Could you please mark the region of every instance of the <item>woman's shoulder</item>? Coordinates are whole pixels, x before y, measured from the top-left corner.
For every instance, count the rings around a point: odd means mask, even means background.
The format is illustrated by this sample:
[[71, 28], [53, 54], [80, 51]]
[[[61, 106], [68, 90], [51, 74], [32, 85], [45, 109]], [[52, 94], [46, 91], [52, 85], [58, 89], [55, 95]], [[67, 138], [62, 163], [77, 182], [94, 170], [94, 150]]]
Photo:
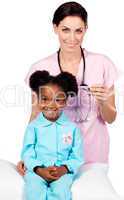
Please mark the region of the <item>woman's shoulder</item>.
[[112, 71], [110, 70], [114, 71], [113, 70], [117, 73], [117, 68], [114, 63], [111, 59], [111, 57], [110, 59], [107, 55], [100, 53], [93, 52], [85, 50], [84, 49], [85, 57], [90, 66], [92, 64], [96, 66], [96, 68], [100, 68], [99, 69], [101, 68], [106, 71], [107, 70], [108, 72], [108, 70]]
[[92, 60], [96, 59], [96, 61], [103, 61], [101, 62], [107, 61], [112, 62], [110, 58], [106, 55], [101, 53], [94, 52], [84, 49], [84, 53], [86, 58], [89, 59], [94, 59]]
[[95, 66], [94, 69], [94, 73], [92, 74], [92, 78], [93, 76], [95, 81], [96, 81], [96, 77], [97, 77], [97, 81], [103, 81], [106, 86], [111, 87], [114, 83], [115, 79], [116, 81], [118, 77], [118, 70], [117, 68], [111, 59], [107, 56], [103, 54], [99, 53], [92, 52], [85, 50], [85, 53], [87, 61], [87, 66], [89, 66], [89, 70], [91, 69], [92, 65]]
[[57, 55], [56, 57], [56, 52], [48, 56], [43, 58], [32, 64], [32, 67], [37, 68], [38, 68], [45, 65], [50, 65], [51, 63], [55, 63], [56, 61], [56, 59]]
[[54, 53], [50, 55], [42, 59], [41, 59], [33, 64], [31, 66], [25, 78], [25, 82], [29, 85], [29, 79], [32, 73], [33, 73], [38, 70], [46, 70], [53, 74], [54, 73], [56, 73], [57, 67], [56, 68], [57, 62], [57, 53]]

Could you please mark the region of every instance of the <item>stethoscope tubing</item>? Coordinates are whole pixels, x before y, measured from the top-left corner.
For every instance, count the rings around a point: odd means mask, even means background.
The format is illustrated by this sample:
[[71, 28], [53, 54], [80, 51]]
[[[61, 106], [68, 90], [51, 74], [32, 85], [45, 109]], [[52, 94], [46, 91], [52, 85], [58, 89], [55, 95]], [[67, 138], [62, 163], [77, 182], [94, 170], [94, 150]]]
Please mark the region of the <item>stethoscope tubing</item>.
[[[81, 55], [83, 59], [83, 76], [82, 81], [80, 87], [82, 86], [83, 87], [87, 87], [87, 89], [89, 97], [89, 105], [90, 105], [87, 113], [85, 119], [79, 118], [79, 116], [76, 120], [75, 118], [75, 122], [78, 122], [76, 123], [81, 122], [88, 121], [88, 116], [90, 112], [91, 108], [91, 97], [90, 90], [87, 84], [85, 84], [85, 77], [86, 63], [85, 59], [84, 50], [83, 51], [82, 47], [80, 47], [81, 49]], [[58, 53], [58, 64], [61, 72], [63, 72], [62, 69], [60, 62], [60, 48], [57, 53]], [[77, 113], [80, 114], [81, 110], [80, 112], [80, 108], [77, 108]]]

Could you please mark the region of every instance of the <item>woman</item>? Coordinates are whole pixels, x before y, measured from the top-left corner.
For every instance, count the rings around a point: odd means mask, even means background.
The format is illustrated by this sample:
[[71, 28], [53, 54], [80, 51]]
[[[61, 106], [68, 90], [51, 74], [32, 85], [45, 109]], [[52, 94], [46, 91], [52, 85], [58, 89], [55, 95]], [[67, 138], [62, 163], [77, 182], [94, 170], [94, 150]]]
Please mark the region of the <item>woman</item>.
[[[84, 137], [85, 163], [82, 170], [92, 173], [93, 175], [89, 176], [91, 180], [88, 181], [91, 183], [91, 191], [94, 184], [92, 183], [94, 179], [96, 183], [96, 188], [101, 187], [101, 192], [104, 186], [103, 182], [103, 176], [111, 191], [109, 194], [110, 196], [113, 190], [109, 182], [106, 174], [108, 165], [109, 145], [109, 138], [106, 123], [111, 123], [115, 120], [116, 116], [115, 98], [114, 91], [114, 83], [116, 76], [116, 71], [115, 67], [111, 61], [106, 56], [90, 52], [89, 52], [81, 47], [85, 35], [87, 31], [88, 26], [87, 21], [87, 11], [79, 4], [75, 2], [69, 2], [63, 4], [55, 11], [53, 19], [53, 26], [54, 30], [58, 37], [60, 43], [60, 47], [59, 51], [41, 60], [32, 66], [25, 80], [28, 85], [29, 81], [29, 78], [34, 71], [39, 70], [48, 70], [52, 75], [56, 75], [60, 73], [60, 71], [66, 71], [72, 73], [76, 77], [79, 87], [81, 86], [87, 85], [93, 97], [92, 102], [93, 107], [88, 120], [87, 116], [82, 120], [77, 120], [77, 124], [81, 129]], [[86, 173], [80, 174], [81, 177], [76, 180], [72, 188], [73, 199], [77, 200], [85, 197], [93, 197], [97, 196], [98, 191], [95, 193], [95, 189], [91, 192], [86, 193], [83, 189], [86, 184], [85, 175]], [[31, 121], [38, 115], [39, 111], [36, 95], [32, 91], [32, 112], [30, 120]], [[78, 112], [83, 110], [80, 103], [80, 105], [78, 105], [79, 109], [75, 111], [75, 106], [71, 106], [71, 109], [66, 110], [72, 119], [76, 119]], [[20, 174], [24, 176], [25, 168], [22, 161], [18, 163], [17, 168]], [[76, 192], [80, 186], [84, 192]], [[97, 181], [99, 178], [98, 172], [101, 176], [101, 182]], [[88, 107], [87, 111], [92, 109]], [[82, 97], [80, 92], [80, 98]], [[93, 180], [93, 176], [95, 176]]]

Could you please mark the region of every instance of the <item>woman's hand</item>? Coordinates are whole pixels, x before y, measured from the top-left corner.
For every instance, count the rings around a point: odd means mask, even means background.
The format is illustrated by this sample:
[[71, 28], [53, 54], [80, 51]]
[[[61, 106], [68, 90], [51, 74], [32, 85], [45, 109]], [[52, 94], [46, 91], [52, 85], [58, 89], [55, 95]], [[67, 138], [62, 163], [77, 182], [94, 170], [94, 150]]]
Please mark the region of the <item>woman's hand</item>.
[[98, 103], [98, 105], [103, 105], [105, 102], [106, 104], [109, 98], [112, 94], [112, 91], [106, 87], [104, 86], [99, 85], [95, 85], [91, 87], [90, 90], [93, 96], [94, 96]]
[[91, 87], [90, 90], [92, 94], [95, 98], [98, 104], [100, 112], [100, 114], [103, 120], [109, 123], [111, 123], [115, 120], [116, 116], [116, 110], [115, 101], [114, 86], [113, 86], [110, 88], [104, 87], [106, 86], [99, 85], [95, 85]]
[[17, 170], [21, 176], [24, 176], [26, 171], [26, 167], [24, 166], [24, 162], [23, 161], [19, 161], [17, 164], [17, 168], [16, 166]]
[[32, 91], [31, 95], [32, 93], [32, 110], [29, 122], [30, 122], [38, 116], [38, 115], [41, 111], [40, 106], [39, 108], [38, 98], [36, 93]]

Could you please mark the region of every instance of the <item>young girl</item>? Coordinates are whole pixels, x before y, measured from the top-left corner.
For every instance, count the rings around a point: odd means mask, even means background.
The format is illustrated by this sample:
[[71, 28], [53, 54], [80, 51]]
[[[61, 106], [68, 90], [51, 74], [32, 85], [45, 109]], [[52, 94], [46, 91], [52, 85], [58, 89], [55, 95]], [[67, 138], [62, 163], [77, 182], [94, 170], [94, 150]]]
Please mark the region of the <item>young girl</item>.
[[80, 131], [73, 122], [70, 121], [65, 115], [62, 110], [65, 107], [69, 93], [77, 95], [78, 89], [77, 83], [75, 77], [71, 74], [67, 72], [63, 72], [56, 76], [52, 76], [46, 71], [37, 71], [32, 74], [29, 81], [30, 87], [37, 95], [38, 100], [38, 104], [41, 111], [37, 118], [28, 124], [25, 134], [23, 147], [21, 157], [27, 169], [24, 177], [25, 183], [25, 196], [26, 200], [71, 200], [71, 195], [70, 188], [72, 184], [74, 177], [78, 171], [80, 167], [84, 162], [83, 150], [82, 139], [80, 133]]

